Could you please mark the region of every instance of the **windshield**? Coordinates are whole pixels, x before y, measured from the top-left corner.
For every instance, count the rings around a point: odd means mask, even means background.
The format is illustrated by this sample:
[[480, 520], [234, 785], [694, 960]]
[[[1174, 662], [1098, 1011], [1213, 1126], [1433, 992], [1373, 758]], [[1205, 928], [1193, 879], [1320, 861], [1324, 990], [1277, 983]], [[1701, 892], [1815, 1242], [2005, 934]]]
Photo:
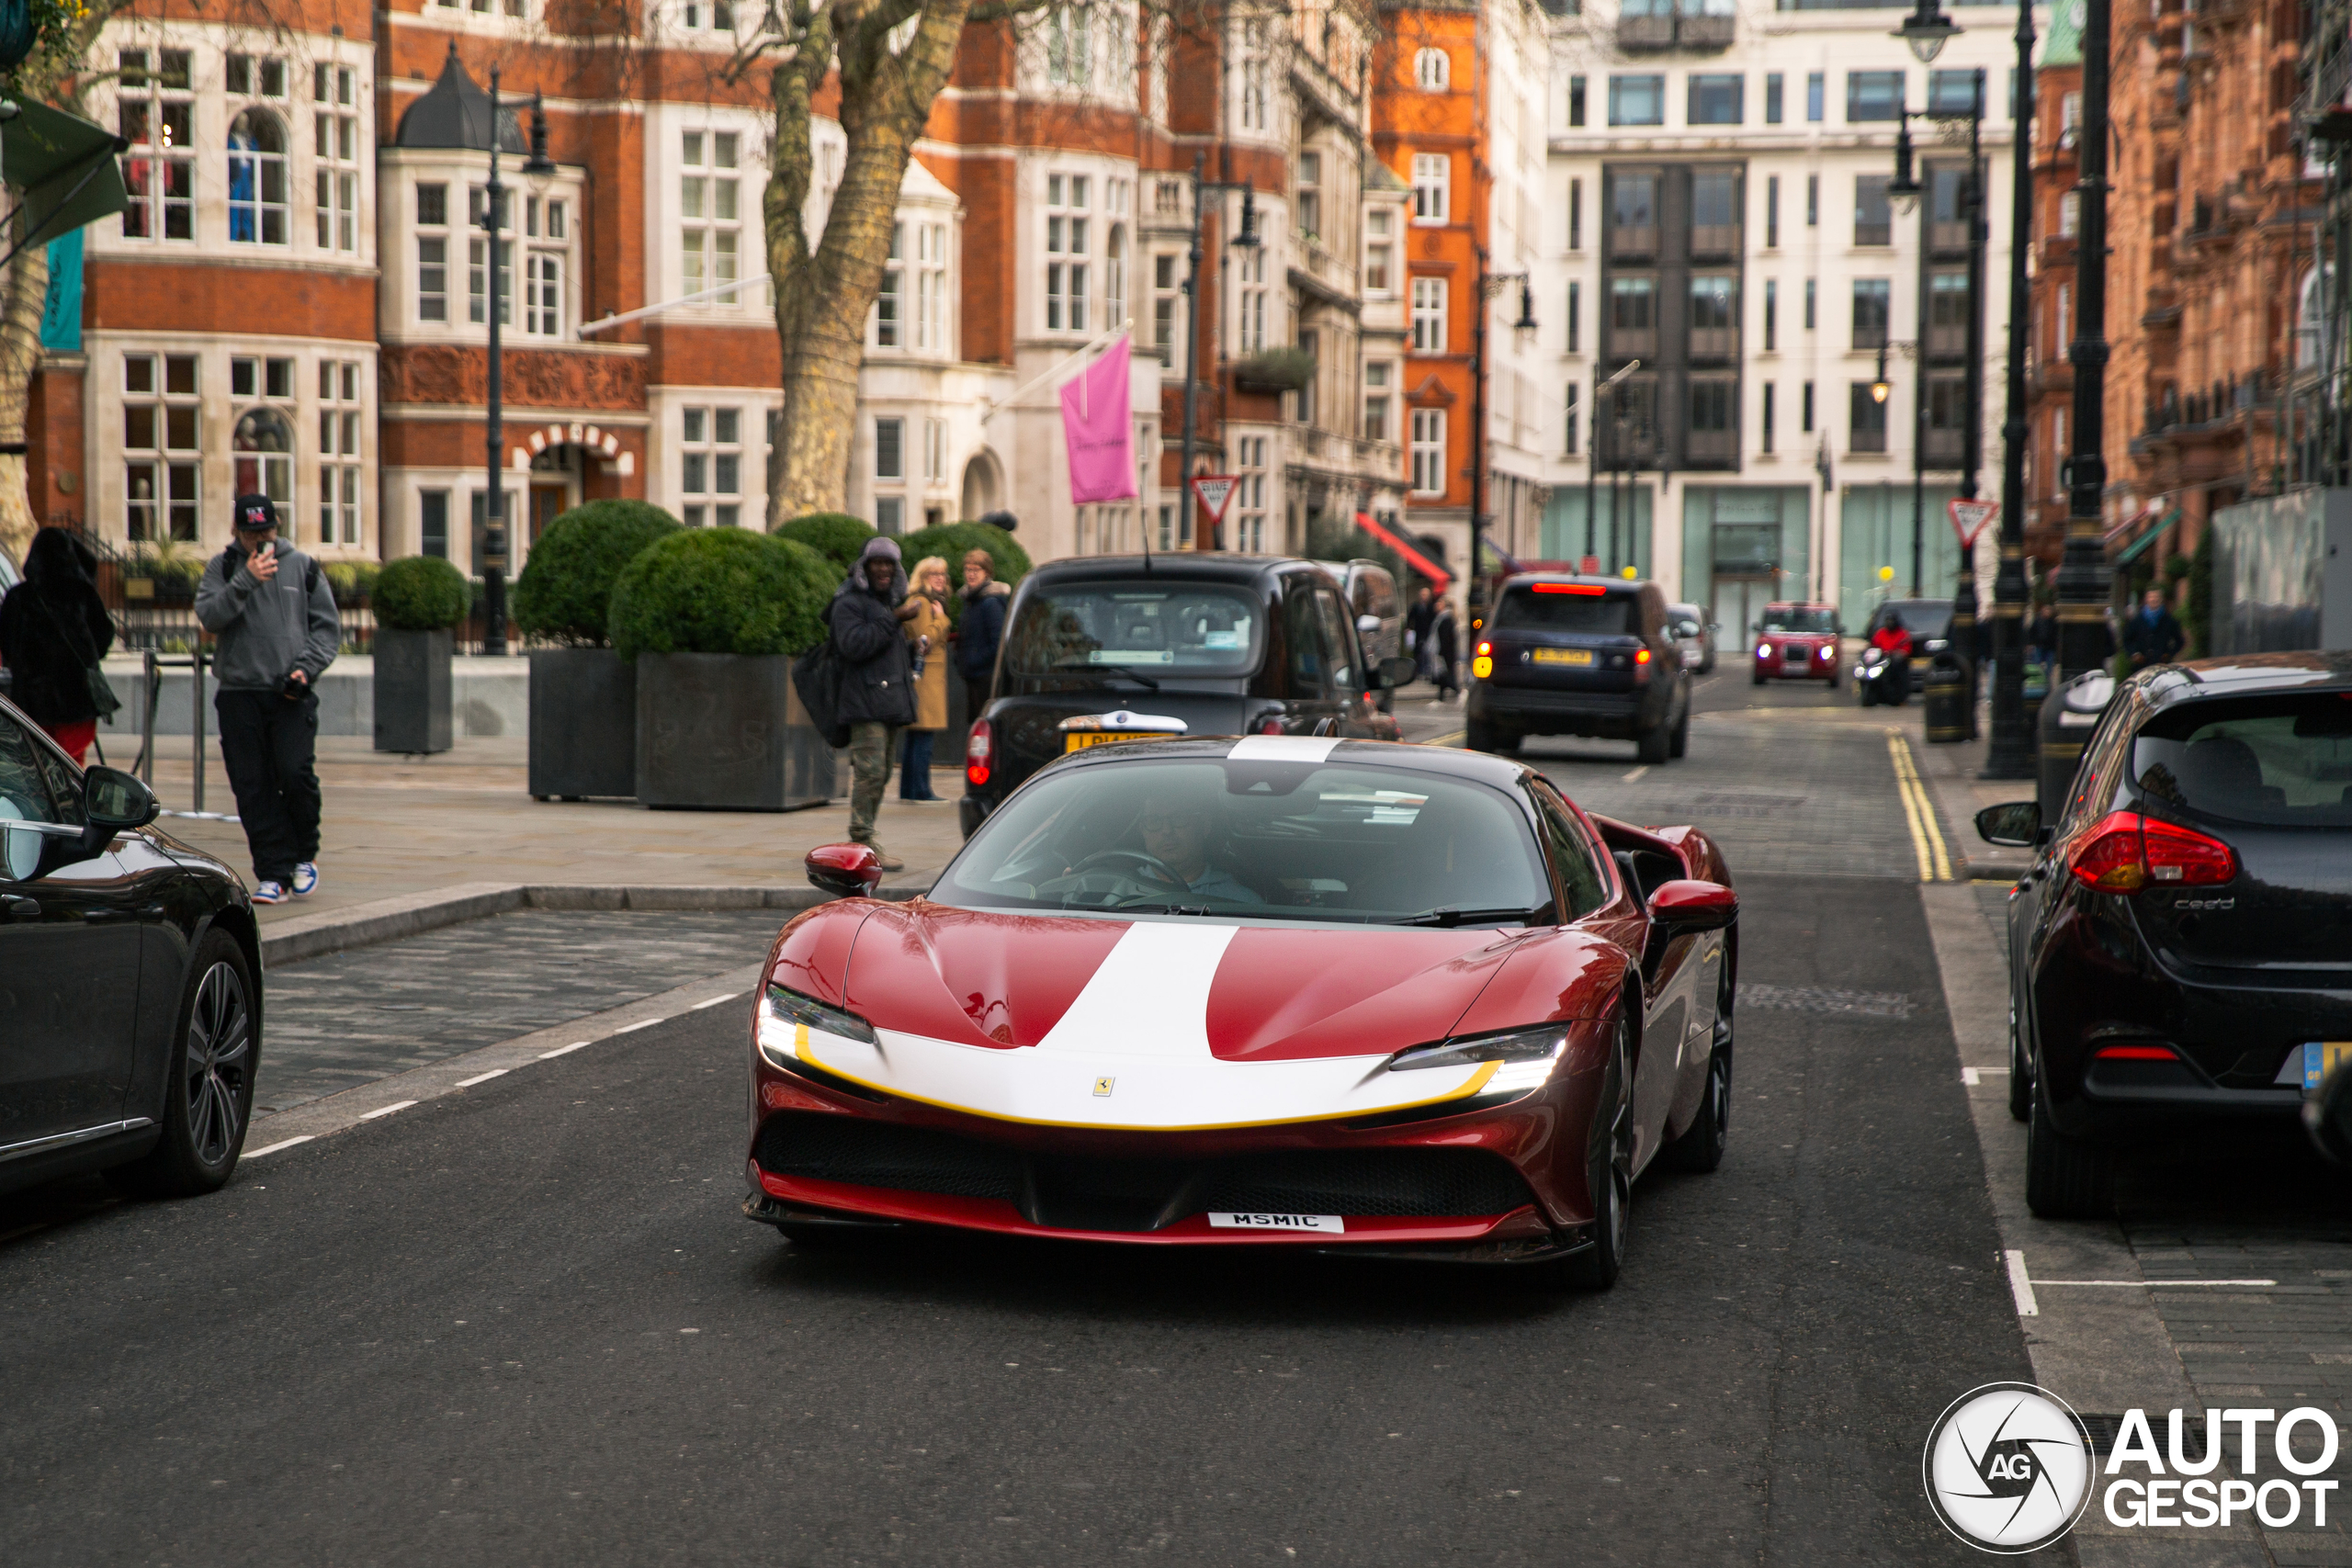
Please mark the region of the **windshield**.
[[1835, 630], [1835, 612], [1829, 608], [1801, 607], [1782, 604], [1767, 606], [1762, 617], [1762, 630], [1769, 633], [1826, 634]]
[[1887, 613], [1900, 615], [1905, 630], [1910, 637], [1922, 640], [1943, 638], [1947, 636], [1953, 608], [1949, 601], [1899, 601], [1884, 606]]
[[1530, 629], [1608, 636], [1639, 636], [1638, 600], [1631, 593], [1612, 593], [1596, 585], [1541, 583], [1507, 587], [1493, 619], [1494, 629]]
[[1549, 883], [1527, 818], [1507, 795], [1487, 787], [1400, 769], [1302, 762], [1198, 759], [1087, 765], [1043, 774], [1011, 796], [966, 845], [929, 897], [951, 907], [996, 910], [1173, 912], [1348, 922], [1448, 924], [1459, 917], [1505, 922], [1552, 902]]
[[2189, 817], [2251, 825], [2332, 828], [2352, 827], [2352, 694], [2316, 693], [2274, 697], [2200, 702], [2157, 716], [2133, 741], [2132, 774], [2144, 795], [2179, 808]]
[[1107, 667], [1134, 669], [1154, 674], [1227, 676], [1247, 674], [1256, 668], [1263, 628], [1260, 604], [1241, 588], [1212, 583], [1138, 580], [1077, 582], [1035, 587], [1024, 599], [1005, 642], [1009, 669], [1023, 674], [1041, 674]]

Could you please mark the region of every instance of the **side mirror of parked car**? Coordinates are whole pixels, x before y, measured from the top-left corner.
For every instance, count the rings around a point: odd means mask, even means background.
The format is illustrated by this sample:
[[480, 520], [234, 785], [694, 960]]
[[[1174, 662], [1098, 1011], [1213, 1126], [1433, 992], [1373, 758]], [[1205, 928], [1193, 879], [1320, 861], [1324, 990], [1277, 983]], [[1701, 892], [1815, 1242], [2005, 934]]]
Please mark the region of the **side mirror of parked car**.
[[1376, 676], [1381, 688], [1396, 688], [1409, 684], [1417, 675], [1416, 662], [1412, 658], [1400, 656], [1385, 659], [1377, 662]]
[[2302, 1110], [2306, 1127], [2322, 1151], [2336, 1162], [2352, 1166], [2352, 1065], [2342, 1065], [2324, 1080], [2319, 1092], [2306, 1102]]
[[83, 780], [84, 807], [90, 823], [116, 831], [134, 830], [153, 821], [161, 811], [160, 804], [147, 785], [133, 773], [99, 764], [85, 769]]
[[1974, 821], [1979, 836], [1988, 843], [2003, 846], [2030, 848], [2036, 846], [2041, 829], [2041, 813], [2038, 802], [2028, 800], [1988, 807], [1977, 813]]
[[1382, 626], [1382, 618], [1375, 615], [1366, 614], [1358, 617], [1356, 623], [1357, 629], [1361, 637], [1371, 637], [1378, 634]]
[[807, 853], [804, 863], [808, 881], [820, 890], [838, 897], [868, 897], [881, 878], [882, 870], [877, 853], [868, 845], [858, 843], [839, 843], [817, 847]]
[[1738, 897], [1732, 888], [1709, 882], [1679, 878], [1660, 885], [1650, 896], [1646, 907], [1651, 920], [1677, 934], [1722, 929], [1733, 923], [1738, 913]]

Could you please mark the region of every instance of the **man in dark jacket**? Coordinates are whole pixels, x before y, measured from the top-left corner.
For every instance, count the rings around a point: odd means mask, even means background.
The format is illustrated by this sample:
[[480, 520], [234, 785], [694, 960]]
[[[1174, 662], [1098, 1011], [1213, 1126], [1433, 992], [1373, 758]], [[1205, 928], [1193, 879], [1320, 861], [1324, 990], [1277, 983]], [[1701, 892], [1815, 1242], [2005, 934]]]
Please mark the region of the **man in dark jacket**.
[[2186, 636], [2176, 618], [2165, 604], [2163, 592], [2153, 587], [2145, 592], [2141, 608], [2125, 624], [2121, 640], [2132, 671], [2174, 660], [2186, 644]]
[[1406, 617], [1405, 627], [1408, 649], [1415, 660], [1417, 672], [1424, 677], [1431, 673], [1434, 662], [1434, 649], [1432, 636], [1437, 613], [1430, 586], [1424, 582], [1416, 590], [1414, 602]]
[[89, 676], [113, 644], [115, 631], [84, 556], [87, 548], [64, 529], [47, 526], [38, 531], [27, 551], [24, 580], [0, 597], [0, 663], [12, 672], [11, 700], [80, 763], [95, 739], [100, 719]]
[[340, 649], [340, 625], [331, 588], [316, 561], [277, 540], [276, 506], [266, 494], [237, 497], [232, 544], [208, 564], [196, 597], [196, 617], [218, 640], [215, 668], [220, 686], [215, 700], [220, 748], [253, 857], [255, 903], [275, 903], [307, 895], [317, 887], [321, 791], [314, 766], [318, 701], [314, 684]]
[[860, 557], [825, 613], [831, 647], [842, 671], [836, 717], [851, 730], [850, 752], [854, 775], [849, 837], [874, 848], [884, 871], [897, 872], [905, 866], [875, 840], [875, 819], [888, 783], [899, 729], [914, 721], [915, 712], [908, 646], [896, 607], [901, 594], [899, 547], [886, 535], [868, 539]]
[[962, 563], [962, 614], [956, 635], [957, 671], [966, 683], [968, 716], [978, 720], [989, 700], [993, 670], [1001, 640], [1011, 590], [1007, 584], [992, 580], [993, 560], [984, 549], [968, 550]]
[[1430, 667], [1438, 688], [1439, 701], [1452, 701], [1459, 694], [1458, 664], [1459, 656], [1457, 622], [1450, 600], [1440, 600], [1437, 604], [1431, 633], [1433, 655]]

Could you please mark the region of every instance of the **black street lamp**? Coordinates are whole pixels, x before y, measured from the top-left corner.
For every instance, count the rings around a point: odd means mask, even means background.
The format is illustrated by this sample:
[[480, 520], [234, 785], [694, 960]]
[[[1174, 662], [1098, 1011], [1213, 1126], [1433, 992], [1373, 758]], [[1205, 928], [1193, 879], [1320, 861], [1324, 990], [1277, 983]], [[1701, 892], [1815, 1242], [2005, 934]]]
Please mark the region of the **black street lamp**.
[[[1192, 487], [1197, 446], [1198, 288], [1203, 254], [1203, 194], [1207, 191], [1220, 197], [1238, 189], [1244, 196], [1240, 228], [1229, 244], [1246, 251], [1259, 249], [1262, 243], [1255, 226], [1254, 189], [1250, 183], [1213, 181], [1203, 178], [1204, 155], [1197, 152], [1192, 173], [1193, 204], [1187, 276], [1182, 288], [1187, 300], [1187, 329], [1182, 440], [1180, 517], [1198, 524], [1198, 503]], [[1216, 547], [1207, 527], [1193, 527], [1194, 548], [1206, 549]]]
[[[505, 188], [499, 173], [501, 125], [500, 68], [492, 66], [490, 75], [490, 164], [481, 224], [487, 234], [488, 292], [487, 422], [488, 492], [484, 499], [484, 530], [481, 565], [485, 592], [485, 654], [503, 655], [506, 652], [505, 580], [509, 546], [504, 512], [503, 411], [503, 320], [512, 291], [506, 287]], [[552, 177], [557, 169], [548, 153], [548, 133], [541, 97], [536, 92], [529, 102], [531, 117], [529, 150], [521, 171], [535, 182]]]
[[[1642, 361], [1636, 356], [1593, 388], [1590, 437], [1588, 443], [1587, 523], [1584, 555], [1597, 558], [1597, 476], [1600, 461], [1600, 401], [1606, 394], [1622, 427], [1623, 416], [1618, 389], [1621, 382], [1640, 368]], [[1612, 530], [1614, 526], [1616, 498], [1615, 479], [1612, 473], [1611, 499]], [[1617, 451], [1622, 451], [1623, 433], [1621, 428]]]
[[2018, 0], [2010, 254], [2004, 466], [1999, 535], [2000, 560], [1994, 591], [1990, 742], [1981, 776], [1989, 779], [2027, 779], [2035, 774], [2034, 735], [2024, 704], [2024, 615], [2028, 596], [2023, 563], [2026, 451], [2030, 434], [2025, 362], [2030, 306], [2027, 248], [2032, 226], [2031, 128], [2034, 106], [2032, 0]]
[[1518, 282], [1521, 295], [1521, 313], [1512, 329], [1520, 334], [1532, 333], [1538, 325], [1533, 317], [1530, 276], [1527, 273], [1492, 274], [1486, 269], [1487, 254], [1483, 248], [1478, 252], [1480, 269], [1477, 281], [1477, 312], [1475, 320], [1471, 371], [1473, 399], [1472, 420], [1472, 541], [1471, 551], [1474, 592], [1484, 580], [1478, 561], [1478, 546], [1485, 539], [1485, 500], [1487, 477], [1486, 355], [1488, 305], [1510, 283]]

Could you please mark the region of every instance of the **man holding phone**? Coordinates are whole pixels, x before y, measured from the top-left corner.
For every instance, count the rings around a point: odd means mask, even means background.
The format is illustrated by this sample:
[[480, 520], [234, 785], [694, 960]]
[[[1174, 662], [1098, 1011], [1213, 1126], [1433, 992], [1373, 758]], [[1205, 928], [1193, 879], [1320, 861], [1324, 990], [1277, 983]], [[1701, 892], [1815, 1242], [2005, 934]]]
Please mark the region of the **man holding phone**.
[[198, 619], [218, 639], [214, 663], [220, 687], [215, 700], [220, 745], [253, 858], [255, 903], [276, 903], [311, 893], [317, 886], [321, 788], [313, 767], [318, 709], [315, 682], [340, 649], [340, 626], [330, 586], [316, 561], [277, 540], [276, 506], [266, 494], [245, 494], [235, 499], [232, 544], [208, 564], [195, 601]]

